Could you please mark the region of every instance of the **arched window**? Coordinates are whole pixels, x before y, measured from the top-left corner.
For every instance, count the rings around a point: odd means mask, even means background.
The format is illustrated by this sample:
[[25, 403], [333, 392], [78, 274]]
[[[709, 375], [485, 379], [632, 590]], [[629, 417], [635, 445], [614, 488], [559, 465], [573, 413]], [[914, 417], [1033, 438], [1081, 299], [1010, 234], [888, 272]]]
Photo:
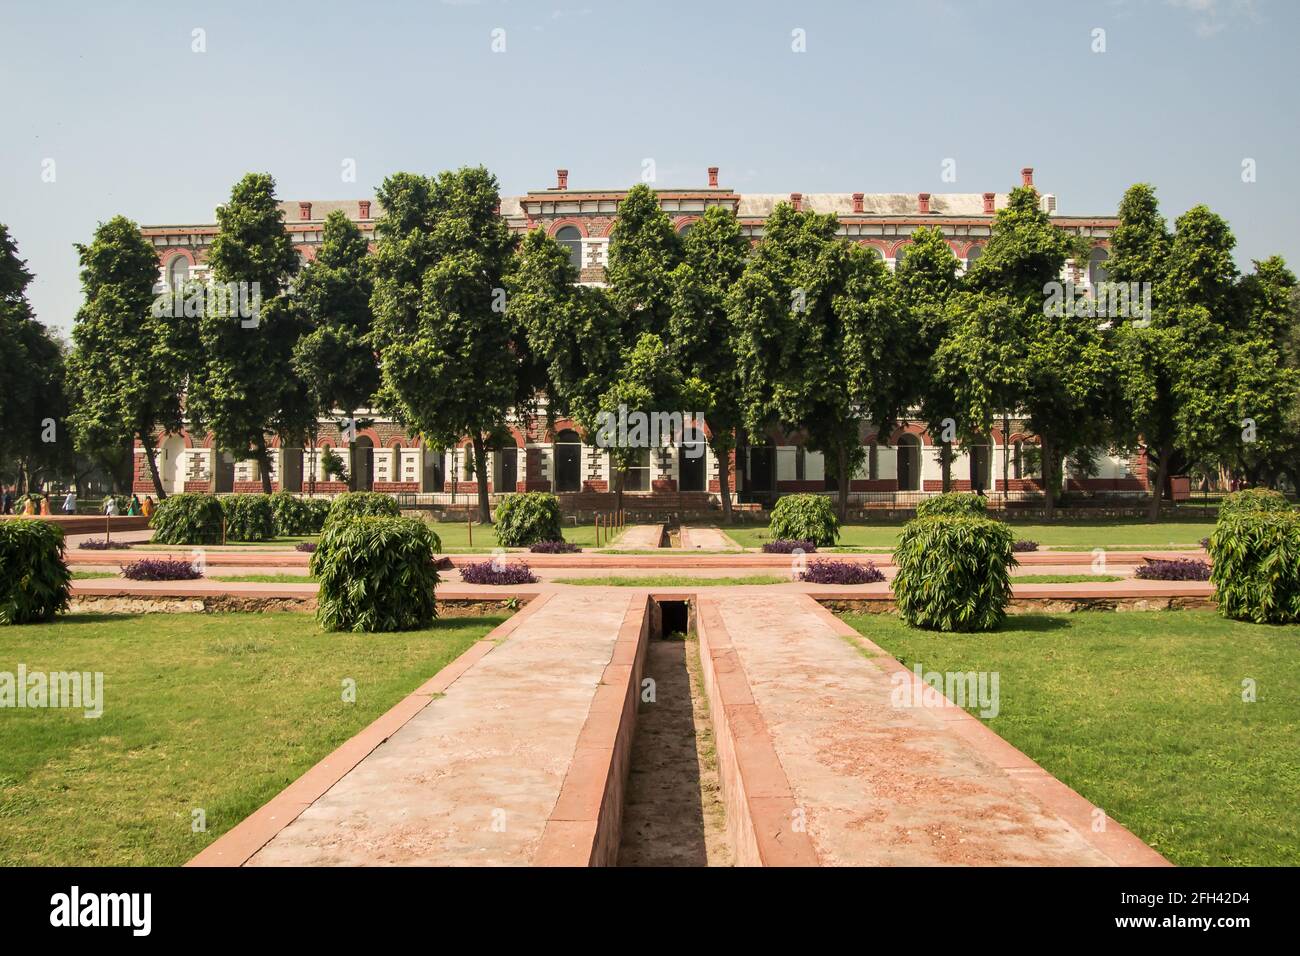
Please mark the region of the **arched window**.
[[910, 243], [898, 247], [894, 254], [895, 261], [894, 266], [896, 272], [902, 265], [910, 247]]
[[554, 472], [554, 487], [557, 492], [576, 492], [581, 490], [582, 482], [581, 470], [582, 452], [581, 438], [576, 431], [566, 429], [560, 431], [555, 437], [553, 450]]
[[684, 238], [688, 234], [695, 224], [696, 222], [692, 221], [682, 224], [677, 230], [678, 236]]
[[570, 262], [574, 269], [581, 270], [582, 266], [582, 246], [580, 230], [573, 226], [564, 226], [557, 231], [555, 235], [556, 240], [565, 248], [569, 255]]
[[1109, 257], [1106, 249], [1099, 246], [1093, 248], [1089, 254], [1088, 273], [1089, 284], [1095, 288], [1100, 284], [1108, 281], [1108, 274], [1105, 264]]
[[979, 245], [975, 245], [970, 248], [967, 253], [966, 264], [966, 270], [969, 271], [976, 262], [983, 254], [983, 246]]
[[181, 291], [190, 274], [190, 264], [188, 258], [183, 255], [176, 255], [170, 262], [168, 266], [168, 278], [167, 283], [170, 290], [174, 292]]
[[885, 257], [881, 249], [873, 245], [864, 246], [868, 251], [871, 254], [878, 260], [883, 261]]
[[898, 491], [919, 491], [921, 474], [921, 440], [914, 434], [906, 433], [899, 437], [897, 448], [897, 469]]

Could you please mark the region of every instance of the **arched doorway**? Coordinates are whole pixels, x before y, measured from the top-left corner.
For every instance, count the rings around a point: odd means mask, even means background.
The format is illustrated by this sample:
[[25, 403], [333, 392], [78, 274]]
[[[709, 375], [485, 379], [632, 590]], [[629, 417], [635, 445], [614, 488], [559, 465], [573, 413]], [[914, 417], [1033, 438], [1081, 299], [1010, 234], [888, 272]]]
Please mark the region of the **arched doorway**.
[[229, 493], [233, 491], [235, 464], [234, 456], [227, 451], [220, 451], [215, 453], [214, 460], [214, 489], [216, 494]]
[[281, 477], [281, 490], [300, 493], [303, 489], [304, 469], [304, 453], [301, 447], [282, 448]]
[[516, 491], [517, 485], [518, 462], [517, 457], [517, 443], [511, 438], [504, 438], [495, 450], [495, 459], [493, 473], [493, 487], [497, 493], [512, 493]]
[[351, 484], [350, 491], [370, 491], [373, 487], [374, 457], [373, 441], [367, 436], [358, 436], [351, 446], [350, 451], [351, 462], [350, 466]]
[[557, 492], [576, 492], [581, 490], [581, 460], [582, 444], [579, 435], [571, 429], [566, 429], [559, 432], [556, 436], [553, 448], [555, 467], [555, 488]]
[[987, 439], [978, 439], [967, 447], [969, 459], [969, 477], [971, 489], [975, 493], [985, 492], [989, 489], [991, 482], [992, 449]]
[[707, 445], [703, 436], [695, 429], [686, 434], [678, 450], [678, 486], [680, 491], [705, 491], [707, 482], [706, 455]]
[[181, 458], [184, 452], [184, 439], [178, 435], [170, 435], [163, 443], [158, 453], [160, 478], [164, 490], [169, 494], [181, 493], [184, 489], [184, 476], [180, 466]]
[[750, 444], [746, 450], [745, 487], [747, 491], [758, 493], [771, 493], [775, 487], [775, 443], [770, 437], [760, 444]]
[[896, 451], [897, 457], [897, 471], [898, 491], [917, 491], [920, 487], [921, 459], [921, 441], [916, 435], [905, 433], [899, 437]]
[[442, 492], [444, 488], [444, 455], [442, 449], [435, 449], [424, 445], [421, 450], [422, 455], [421, 462], [422, 491], [426, 493]]

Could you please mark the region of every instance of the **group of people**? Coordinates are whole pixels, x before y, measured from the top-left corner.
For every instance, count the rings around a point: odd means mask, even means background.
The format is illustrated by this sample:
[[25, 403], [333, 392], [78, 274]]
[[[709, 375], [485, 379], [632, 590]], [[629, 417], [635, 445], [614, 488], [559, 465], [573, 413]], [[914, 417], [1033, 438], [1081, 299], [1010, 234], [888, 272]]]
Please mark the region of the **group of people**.
[[[22, 497], [21, 502], [13, 489], [6, 487], [0, 490], [0, 514], [8, 515], [19, 514], [26, 516], [47, 516], [52, 514], [51, 495], [39, 492], [34, 492]], [[147, 496], [143, 502], [133, 493], [124, 512], [120, 512], [116, 496], [109, 495], [104, 498], [103, 513], [108, 516], [150, 516], [155, 508], [155, 504], [151, 496]], [[77, 499], [75, 491], [69, 490], [61, 506], [61, 512], [66, 515], [73, 515], [77, 513]]]

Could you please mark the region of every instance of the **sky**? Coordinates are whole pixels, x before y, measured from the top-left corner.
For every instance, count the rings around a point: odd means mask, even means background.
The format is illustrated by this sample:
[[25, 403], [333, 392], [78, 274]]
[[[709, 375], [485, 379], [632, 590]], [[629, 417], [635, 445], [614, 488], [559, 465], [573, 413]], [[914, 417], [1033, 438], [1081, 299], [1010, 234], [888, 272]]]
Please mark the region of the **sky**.
[[1294, 181], [1300, 149], [1296, 39], [1300, 7], [1294, 0], [694, 0], [474, 0], [263, 2], [0, 0], [0, 214], [36, 277], [28, 292], [38, 318], [66, 335], [81, 300], [75, 244], [89, 242], [97, 224], [121, 213], [141, 224], [210, 223], [235, 182], [248, 171], [271, 172], [282, 200], [366, 198], [393, 171], [426, 172], [482, 163], [499, 177], [504, 195], [552, 186], [557, 167], [570, 169], [570, 187], [624, 187], [640, 181], [650, 159], [658, 187], [705, 185], [707, 166], [720, 166], [720, 185], [742, 192], [1004, 192], [1018, 184], [1020, 167], [1033, 166], [1039, 189], [1056, 194], [1062, 215], [1113, 214], [1127, 186], [1152, 182], [1170, 222], [1194, 204], [1206, 203], [1233, 226], [1239, 265], [1277, 253], [1300, 269], [1300, 194]]

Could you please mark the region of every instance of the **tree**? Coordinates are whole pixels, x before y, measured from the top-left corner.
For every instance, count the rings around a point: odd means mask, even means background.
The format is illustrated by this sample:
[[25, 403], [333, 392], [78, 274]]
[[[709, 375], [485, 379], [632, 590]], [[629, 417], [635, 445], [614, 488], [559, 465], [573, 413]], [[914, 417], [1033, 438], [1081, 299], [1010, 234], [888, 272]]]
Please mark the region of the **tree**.
[[198, 323], [202, 358], [188, 397], [188, 410], [193, 420], [212, 431], [217, 449], [243, 457], [250, 453], [258, 463], [264, 493], [272, 490], [267, 434], [304, 433], [312, 415], [291, 365], [292, 353], [301, 329], [282, 294], [298, 269], [299, 261], [275, 197], [275, 184], [271, 175], [250, 173], [233, 187], [230, 202], [217, 209], [218, 232], [210, 247], [208, 262], [214, 283]]
[[296, 280], [290, 300], [299, 326], [304, 330], [292, 349], [292, 369], [304, 386], [313, 421], [311, 444], [315, 448], [315, 423], [322, 416], [340, 412], [345, 422], [354, 423], [357, 408], [369, 407], [380, 384], [379, 369], [371, 339], [373, 322], [370, 303], [374, 285], [369, 271], [368, 242], [359, 228], [339, 209], [328, 214], [315, 259], [306, 264]]
[[79, 450], [88, 455], [112, 457], [112, 451], [137, 438], [142, 447], [158, 499], [167, 497], [156, 462], [158, 432], [179, 432], [183, 425], [183, 396], [188, 365], [194, 358], [179, 327], [187, 322], [174, 316], [170, 297], [155, 297], [159, 269], [157, 253], [133, 221], [119, 215], [98, 226], [90, 245], [78, 245], [84, 301], [75, 318], [72, 334], [75, 345], [69, 368], [77, 389], [77, 403], [69, 419]]
[[442, 173], [433, 178], [400, 173], [385, 180], [377, 195], [386, 213], [377, 226], [378, 241], [374, 261], [375, 285], [371, 303], [375, 319], [374, 339], [381, 363], [382, 398], [406, 424], [450, 446], [465, 434], [471, 435], [477, 467], [480, 521], [491, 523], [485, 460], [486, 437], [502, 425], [519, 396], [523, 362], [516, 347], [516, 324], [507, 313], [506, 277], [517, 241], [499, 214], [499, 187], [496, 178], [481, 167]]
[[907, 379], [899, 374], [910, 333], [900, 308], [898, 290], [881, 261], [863, 248], [838, 240], [836, 217], [797, 211], [783, 202], [766, 222], [764, 237], [729, 296], [727, 305], [736, 329], [735, 345], [744, 422], [751, 435], [776, 422], [804, 432], [810, 448], [825, 454], [829, 472], [839, 480], [839, 518], [846, 519], [850, 478], [865, 456], [859, 433], [860, 421], [866, 416], [883, 428], [891, 423], [906, 396]]
[[735, 431], [742, 419], [734, 342], [735, 332], [725, 298], [743, 272], [750, 247], [734, 215], [720, 207], [710, 207], [687, 235], [684, 244], [684, 261], [671, 272], [672, 300], [668, 332], [669, 352], [690, 384], [690, 394], [698, 396], [699, 406], [690, 410], [703, 413], [708, 427], [708, 440], [718, 463], [720, 496], [726, 523], [731, 521], [730, 457], [735, 445]]
[[643, 331], [663, 336], [671, 319], [673, 288], [671, 274], [682, 260], [682, 244], [654, 191], [643, 183], [630, 188], [619, 206], [618, 218], [611, 234], [606, 275], [610, 296], [628, 331], [627, 341], [634, 343]]

